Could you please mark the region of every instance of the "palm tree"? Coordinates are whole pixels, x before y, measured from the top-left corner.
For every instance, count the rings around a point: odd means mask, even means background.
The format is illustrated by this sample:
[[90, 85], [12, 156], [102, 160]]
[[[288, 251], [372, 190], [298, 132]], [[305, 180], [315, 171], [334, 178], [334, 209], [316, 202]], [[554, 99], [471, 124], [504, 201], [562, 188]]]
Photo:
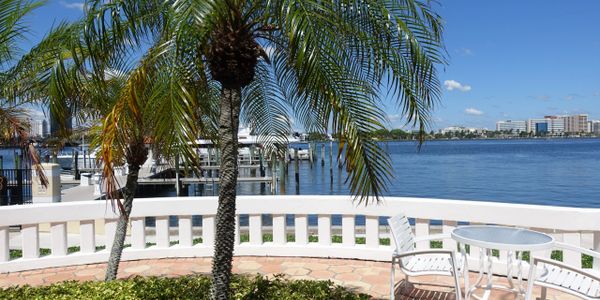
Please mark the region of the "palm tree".
[[42, 4], [39, 2], [28, 2], [17, 0], [1, 0], [0, 3], [0, 142], [12, 145], [19, 146], [29, 157], [34, 166], [40, 175], [40, 180], [43, 185], [47, 185], [47, 180], [40, 165], [39, 156], [30, 139], [29, 133], [30, 125], [27, 120], [27, 112], [18, 106], [24, 102], [15, 97], [12, 87], [12, 77], [11, 68], [19, 51], [18, 42], [22, 39], [27, 31], [27, 27], [23, 24], [23, 18], [33, 10]]
[[[147, 55], [136, 62], [132, 52], [108, 58], [107, 53], [116, 52], [114, 43], [104, 43], [88, 32], [84, 25], [99, 21], [95, 16], [85, 20], [69, 24], [63, 23], [54, 28], [42, 41], [23, 57], [14, 69], [20, 83], [17, 89], [20, 97], [40, 102], [51, 107], [51, 112], [61, 119], [72, 112], [81, 121], [94, 122], [92, 130], [98, 133], [92, 144], [98, 148], [103, 165], [103, 175], [107, 193], [120, 214], [105, 277], [106, 281], [115, 280], [124, 244], [128, 222], [133, 205], [140, 168], [148, 158], [147, 141], [153, 141], [150, 145], [154, 153], [167, 159], [178, 156], [190, 165], [196, 164], [195, 154], [189, 141], [195, 139], [199, 127], [205, 134], [214, 131], [211, 116], [215, 115], [215, 110], [209, 101], [216, 94], [211, 86], [200, 88], [195, 82], [181, 81], [190, 77], [177, 75], [184, 70], [180, 61], [174, 60], [174, 47], [162, 47], [163, 40], [156, 41], [156, 46], [147, 51]], [[125, 165], [129, 168], [124, 187], [121, 189], [113, 168]], [[198, 98], [204, 99], [203, 103], [197, 103]]]
[[[338, 156], [345, 152], [344, 161], [350, 187], [357, 200], [366, 204], [380, 199], [392, 174], [388, 155], [371, 138], [371, 132], [383, 128], [387, 121], [382, 105], [385, 95], [391, 95], [406, 117], [406, 121], [424, 132], [427, 126], [431, 109], [441, 93], [435, 66], [444, 63], [441, 20], [428, 3], [415, 0], [316, 1], [312, 0], [293, 1], [189, 0], [170, 1], [150, 0], [131, 1], [119, 0], [107, 1], [98, 0], [88, 2], [86, 37], [91, 37], [96, 55], [90, 55], [95, 78], [100, 78], [110, 61], [135, 49], [144, 51], [143, 44], [150, 41], [151, 49], [144, 57], [160, 56], [163, 48], [171, 50], [177, 81], [193, 84], [199, 91], [196, 95], [205, 95], [208, 87], [217, 84], [220, 90], [217, 144], [221, 153], [219, 204], [216, 219], [216, 234], [213, 264], [213, 299], [228, 299], [234, 241], [238, 141], [237, 133], [240, 122], [247, 123], [268, 145], [283, 142], [290, 129], [290, 115], [308, 131], [323, 132], [338, 132], [340, 139]], [[182, 91], [182, 99], [188, 99], [187, 89], [167, 89]], [[105, 130], [112, 124], [105, 119]]]
[[[216, 237], [213, 270], [213, 299], [228, 299], [234, 238], [237, 167], [237, 132], [240, 115], [246, 113], [246, 118], [260, 116], [259, 112], [269, 108], [262, 103], [273, 103], [287, 106], [297, 120], [304, 121], [306, 127], [324, 130], [328, 127], [340, 134], [340, 152], [345, 151], [345, 163], [351, 189], [360, 201], [369, 202], [368, 196], [381, 196], [391, 171], [388, 157], [370, 137], [370, 132], [384, 127], [385, 114], [381, 107], [382, 90], [388, 90], [395, 96], [408, 121], [416, 125], [424, 132], [433, 102], [439, 97], [440, 92], [435, 65], [444, 62], [442, 56], [441, 21], [428, 4], [410, 0], [398, 1], [252, 1], [226, 0], [222, 1], [175, 1], [173, 6], [179, 26], [176, 36], [178, 40], [194, 38], [198, 54], [206, 64], [198, 66], [209, 69], [212, 78], [221, 84], [221, 105], [219, 123], [219, 146], [221, 153], [219, 204], [216, 219]], [[267, 115], [275, 120], [254, 120], [263, 134], [281, 134], [279, 128], [272, 128], [270, 121], [277, 123], [276, 117], [288, 110], [282, 109]], [[255, 88], [265, 91], [261, 97], [243, 97], [244, 93]], [[257, 106], [256, 110], [243, 110]]]

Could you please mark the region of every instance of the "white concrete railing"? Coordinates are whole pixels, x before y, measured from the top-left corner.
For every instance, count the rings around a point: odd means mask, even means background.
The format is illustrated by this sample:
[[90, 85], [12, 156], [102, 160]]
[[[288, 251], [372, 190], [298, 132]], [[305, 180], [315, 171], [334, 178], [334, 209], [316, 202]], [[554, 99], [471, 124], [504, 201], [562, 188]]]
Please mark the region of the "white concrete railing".
[[[380, 225], [379, 218], [401, 212], [415, 219], [415, 232], [417, 236], [450, 231], [460, 222], [496, 224], [530, 228], [551, 234], [559, 241], [598, 250], [600, 246], [600, 209], [589, 209], [468, 201], [416, 198], [387, 197], [382, 205], [354, 205], [349, 196], [239, 196], [237, 202], [237, 214], [249, 215], [248, 225], [240, 228], [238, 215], [235, 255], [327, 257], [389, 261], [392, 247], [380, 244], [380, 238], [389, 237], [387, 226]], [[82, 201], [76, 202], [0, 207], [0, 273], [59, 266], [106, 262], [115, 231], [117, 217], [105, 201]], [[130, 246], [124, 250], [122, 260], [174, 257], [203, 257], [212, 255], [217, 197], [183, 197], [136, 199], [131, 216]], [[22, 258], [10, 259], [9, 240], [21, 238]], [[563, 260], [574, 266], [581, 266], [580, 254], [565, 252]], [[43, 234], [49, 241], [50, 255], [40, 256], [40, 238]], [[261, 214], [272, 214], [272, 226], [263, 226]], [[144, 217], [156, 217], [155, 229], [145, 226]], [[196, 228], [192, 223], [192, 215], [202, 215], [202, 226]], [[318, 215], [318, 226], [309, 226], [307, 215]], [[443, 248], [456, 249], [456, 242], [444, 239]], [[341, 215], [341, 226], [332, 226], [332, 215]], [[178, 226], [169, 228], [169, 216], [178, 216]], [[286, 215], [294, 214], [295, 226], [286, 226]], [[495, 260], [499, 267], [507, 258], [507, 253], [501, 251], [499, 259]], [[81, 250], [67, 254], [68, 245], [78, 244]], [[356, 216], [365, 216], [365, 226], [356, 226]], [[106, 241], [106, 250], [95, 250], [102, 239]], [[263, 242], [263, 234], [272, 234], [273, 242]], [[430, 226], [430, 220], [442, 220], [442, 226]], [[342, 243], [331, 243], [334, 235], [342, 236]], [[240, 242], [241, 233], [249, 235], [249, 242]], [[365, 244], [356, 244], [355, 240], [359, 236], [365, 238]], [[318, 242], [310, 242], [309, 236], [318, 236]], [[296, 242], [288, 242], [286, 237], [291, 234]], [[202, 243], [194, 244], [193, 239], [202, 237]], [[146, 246], [151, 237], [157, 245]], [[594, 269], [600, 269], [600, 262], [594, 261]], [[429, 248], [426, 244], [418, 244], [416, 248]], [[550, 251], [536, 255], [550, 256]], [[179, 240], [178, 244], [170, 245], [172, 240]], [[45, 227], [49, 233], [42, 233]]]

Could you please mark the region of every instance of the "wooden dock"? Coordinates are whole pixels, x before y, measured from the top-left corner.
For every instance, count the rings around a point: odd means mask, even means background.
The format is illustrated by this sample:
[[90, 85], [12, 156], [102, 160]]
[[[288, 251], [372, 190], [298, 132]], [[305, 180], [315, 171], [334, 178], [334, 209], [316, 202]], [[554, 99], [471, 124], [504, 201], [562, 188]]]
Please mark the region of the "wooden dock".
[[[173, 185], [177, 182], [177, 178], [138, 178], [138, 184], [143, 185]], [[219, 183], [219, 178], [202, 177], [198, 178], [180, 178], [181, 184], [210, 184]], [[238, 183], [271, 183], [273, 180], [273, 178], [269, 176], [263, 177], [238, 177]]]

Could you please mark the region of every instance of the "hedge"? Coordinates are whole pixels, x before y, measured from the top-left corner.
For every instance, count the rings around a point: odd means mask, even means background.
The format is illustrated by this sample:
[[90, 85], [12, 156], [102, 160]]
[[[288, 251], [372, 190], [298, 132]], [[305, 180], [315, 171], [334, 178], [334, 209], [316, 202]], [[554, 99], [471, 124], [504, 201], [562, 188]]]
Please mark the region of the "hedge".
[[[157, 277], [134, 277], [129, 279], [106, 282], [89, 281], [85, 282], [68, 281], [46, 286], [33, 287], [29, 286], [15, 287], [0, 290], [0, 299], [106, 299], [114, 300], [121, 299], [125, 300], [144, 299], [209, 299], [209, 294], [211, 281], [210, 277], [202, 275], [193, 275], [173, 278]], [[261, 300], [266, 299], [349, 299], [370, 299], [368, 295], [359, 293], [334, 284], [330, 281], [290, 280], [284, 279], [282, 275], [276, 275], [270, 279], [258, 275], [253, 277], [233, 275], [231, 287], [233, 299]]]

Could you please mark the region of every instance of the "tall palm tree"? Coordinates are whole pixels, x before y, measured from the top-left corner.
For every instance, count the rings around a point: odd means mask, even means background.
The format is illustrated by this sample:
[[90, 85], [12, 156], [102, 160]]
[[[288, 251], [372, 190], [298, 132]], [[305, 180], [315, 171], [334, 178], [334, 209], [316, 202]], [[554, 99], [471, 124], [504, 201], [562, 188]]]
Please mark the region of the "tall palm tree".
[[[409, 123], [423, 131], [427, 126], [431, 109], [441, 94], [435, 66], [444, 63], [441, 19], [432, 9], [428, 1], [408, 0], [321, 1], [315, 0], [286, 1], [198, 0], [180, 0], [176, 1], [144, 0], [135, 1], [117, 0], [107, 1], [98, 0], [88, 2], [86, 37], [93, 37], [95, 52], [90, 62], [96, 78], [102, 78], [107, 62], [131, 51], [132, 45], [144, 51], [143, 43], [150, 41], [148, 57], [159, 56], [162, 51], [151, 50], [164, 48], [173, 50], [174, 74], [182, 82], [192, 83], [201, 91], [217, 83], [220, 89], [217, 143], [221, 153], [220, 183], [213, 265], [213, 299], [228, 299], [234, 241], [238, 148], [237, 133], [240, 121], [252, 126], [266, 144], [284, 142], [290, 127], [290, 115], [309, 131], [330, 131], [339, 133], [338, 158], [343, 153], [350, 187], [357, 200], [366, 203], [380, 200], [392, 173], [388, 155], [370, 137], [370, 132], [383, 128], [387, 120], [381, 104], [386, 96], [393, 98]], [[182, 94], [187, 99], [187, 90], [178, 89]]]
[[[264, 116], [272, 119], [254, 119], [260, 133], [280, 136], [284, 126], [272, 127], [280, 122], [280, 115], [290, 111], [296, 120], [304, 121], [306, 127], [324, 130], [328, 127], [340, 135], [339, 153], [345, 151], [345, 164], [351, 189], [360, 201], [368, 202], [371, 196], [378, 200], [384, 191], [391, 172], [389, 157], [370, 137], [370, 132], [382, 128], [386, 121], [385, 112], [381, 109], [382, 95], [387, 91], [393, 95], [408, 120], [424, 132], [433, 103], [439, 98], [440, 90], [436, 72], [436, 64], [444, 63], [442, 47], [442, 29], [440, 17], [433, 12], [429, 4], [411, 0], [321, 1], [255, 1], [225, 0], [221, 1], [175, 1], [173, 7], [178, 28], [176, 34], [177, 40], [188, 40], [193, 37], [203, 64], [198, 66], [209, 69], [212, 79], [221, 83], [221, 104], [219, 123], [219, 146], [221, 154], [219, 203], [216, 219], [215, 251], [212, 270], [214, 299], [228, 299], [234, 238], [237, 167], [237, 131], [241, 113], [246, 114], [246, 118]], [[253, 90], [265, 91], [258, 97], [242, 97], [246, 93]], [[281, 106], [289, 107], [264, 114], [259, 111]]]

